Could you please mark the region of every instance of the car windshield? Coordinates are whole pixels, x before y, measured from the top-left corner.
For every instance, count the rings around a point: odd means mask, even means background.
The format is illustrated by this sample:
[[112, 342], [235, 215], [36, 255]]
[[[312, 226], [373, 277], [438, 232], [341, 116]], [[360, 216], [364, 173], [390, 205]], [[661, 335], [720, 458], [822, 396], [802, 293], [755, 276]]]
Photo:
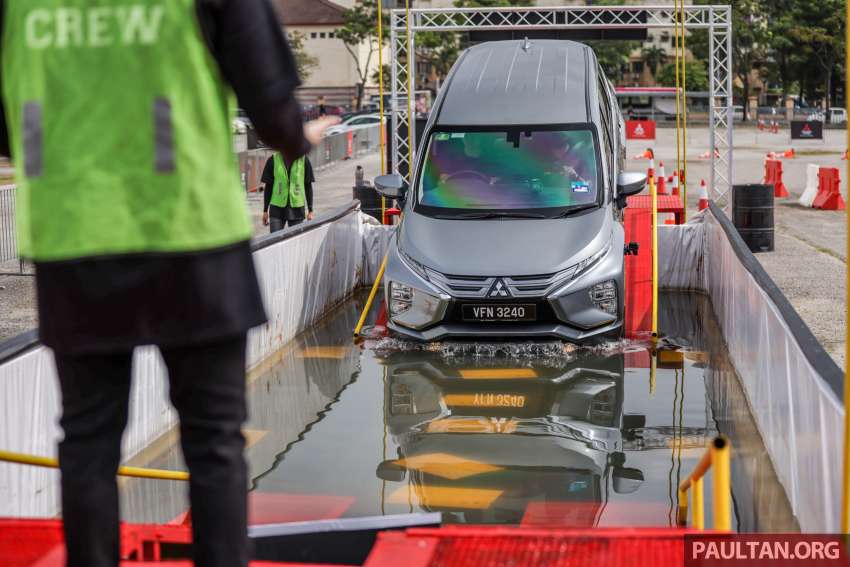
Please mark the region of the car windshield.
[[529, 211], [543, 213], [547, 209], [559, 210], [596, 204], [598, 199], [597, 149], [590, 129], [552, 130], [533, 130], [517, 129], [505, 131], [447, 132], [439, 131], [432, 134], [419, 186], [417, 205], [437, 210], [426, 211], [436, 214], [464, 214], [458, 211], [490, 212]]

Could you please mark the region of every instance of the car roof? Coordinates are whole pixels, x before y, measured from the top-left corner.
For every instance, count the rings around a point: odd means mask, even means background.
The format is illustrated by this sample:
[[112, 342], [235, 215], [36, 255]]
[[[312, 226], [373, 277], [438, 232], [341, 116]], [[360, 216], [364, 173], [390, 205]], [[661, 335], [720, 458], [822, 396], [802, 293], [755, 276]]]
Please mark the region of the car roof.
[[513, 40], [483, 43], [466, 50], [455, 66], [445, 88], [436, 120], [436, 125], [489, 125], [516, 124], [520, 125], [586, 123], [590, 121], [589, 103], [596, 95], [595, 57], [589, 47], [577, 42], [562, 40]]

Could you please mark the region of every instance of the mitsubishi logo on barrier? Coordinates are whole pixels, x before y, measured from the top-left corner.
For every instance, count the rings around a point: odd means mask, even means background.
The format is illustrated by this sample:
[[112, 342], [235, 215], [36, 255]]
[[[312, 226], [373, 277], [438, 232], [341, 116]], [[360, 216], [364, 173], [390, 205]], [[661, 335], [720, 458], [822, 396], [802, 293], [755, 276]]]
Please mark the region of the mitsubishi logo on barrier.
[[646, 133], [643, 127], [640, 123], [638, 123], [634, 130], [634, 132], [635, 136], [639, 137], [643, 137]]
[[497, 279], [491, 288], [489, 293], [489, 297], [511, 297], [511, 295], [508, 288], [502, 279]]

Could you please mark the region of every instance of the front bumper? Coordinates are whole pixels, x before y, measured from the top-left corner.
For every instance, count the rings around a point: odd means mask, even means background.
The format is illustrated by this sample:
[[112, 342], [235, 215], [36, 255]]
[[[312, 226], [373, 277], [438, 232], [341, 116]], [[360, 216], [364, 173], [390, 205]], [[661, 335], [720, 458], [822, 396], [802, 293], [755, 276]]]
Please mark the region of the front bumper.
[[[486, 338], [517, 338], [521, 339], [552, 338], [581, 344], [597, 342], [616, 334], [623, 328], [624, 298], [624, 283], [622, 246], [621, 237], [615, 239], [606, 255], [584, 272], [543, 298], [520, 298], [499, 301], [482, 299], [474, 300], [455, 298], [433, 284], [402, 260], [394, 242], [391, 247], [385, 280], [389, 294], [389, 282], [398, 282], [424, 291], [440, 299], [439, 312], [432, 325], [414, 329], [399, 323], [391, 315], [387, 326], [393, 332], [418, 341], [435, 341], [453, 338], [467, 339]], [[537, 304], [538, 321], [531, 323], [483, 323], [462, 321], [460, 305], [475, 304]], [[611, 315], [596, 308], [590, 297], [590, 290], [594, 285], [614, 280], [617, 290], [617, 316]]]

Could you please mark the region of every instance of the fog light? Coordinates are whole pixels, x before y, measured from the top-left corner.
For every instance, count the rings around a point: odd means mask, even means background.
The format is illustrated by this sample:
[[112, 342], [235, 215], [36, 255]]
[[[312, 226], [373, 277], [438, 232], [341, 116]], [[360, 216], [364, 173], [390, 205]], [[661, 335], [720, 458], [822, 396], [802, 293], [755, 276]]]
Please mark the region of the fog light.
[[618, 311], [617, 290], [616, 281], [610, 280], [594, 285], [590, 290], [590, 297], [595, 307], [611, 315], [616, 316]]
[[390, 311], [391, 315], [397, 315], [402, 314], [410, 310], [412, 306], [413, 296], [413, 289], [409, 286], [395, 282], [390, 282], [390, 291], [391, 299], [389, 303]]

